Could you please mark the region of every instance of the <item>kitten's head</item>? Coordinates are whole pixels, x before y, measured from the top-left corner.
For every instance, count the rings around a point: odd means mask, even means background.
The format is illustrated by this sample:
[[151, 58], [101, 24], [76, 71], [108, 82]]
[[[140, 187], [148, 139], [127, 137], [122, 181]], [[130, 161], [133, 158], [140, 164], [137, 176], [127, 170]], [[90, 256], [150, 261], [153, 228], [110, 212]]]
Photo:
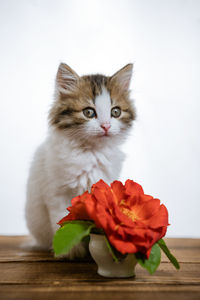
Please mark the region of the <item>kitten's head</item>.
[[50, 125], [67, 135], [75, 139], [89, 144], [100, 143], [117, 140], [120, 141], [131, 126], [133, 121], [135, 118], [135, 111], [129, 98], [129, 86], [132, 73], [132, 64], [127, 65], [110, 77], [98, 74], [94, 75], [78, 76], [68, 65], [61, 63], [58, 69], [56, 80], [56, 99], [51, 109], [49, 117]]

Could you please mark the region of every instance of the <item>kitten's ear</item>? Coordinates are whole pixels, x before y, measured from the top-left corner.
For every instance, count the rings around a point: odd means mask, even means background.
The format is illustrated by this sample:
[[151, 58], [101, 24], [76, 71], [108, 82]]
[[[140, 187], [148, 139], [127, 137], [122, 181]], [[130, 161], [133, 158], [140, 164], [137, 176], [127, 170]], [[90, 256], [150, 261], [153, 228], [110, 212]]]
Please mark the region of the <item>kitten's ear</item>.
[[125, 66], [117, 72], [112, 76], [111, 77], [111, 82], [117, 82], [117, 84], [119, 84], [123, 90], [128, 90], [129, 88], [130, 83], [132, 74], [133, 64], [128, 64]]
[[67, 64], [61, 63], [58, 68], [56, 79], [56, 84], [58, 91], [64, 94], [66, 94], [70, 92], [72, 92], [77, 88], [80, 78], [77, 73], [70, 68]]

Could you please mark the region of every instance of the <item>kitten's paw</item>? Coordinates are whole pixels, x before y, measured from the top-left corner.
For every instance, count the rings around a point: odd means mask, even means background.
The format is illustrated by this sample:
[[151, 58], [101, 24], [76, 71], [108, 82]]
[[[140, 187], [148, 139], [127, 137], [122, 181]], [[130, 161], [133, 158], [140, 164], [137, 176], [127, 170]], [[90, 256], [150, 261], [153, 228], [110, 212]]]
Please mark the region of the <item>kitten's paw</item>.
[[68, 254], [62, 256], [58, 256], [61, 257], [66, 258], [68, 260], [83, 260], [89, 258], [90, 256], [88, 248], [88, 244], [87, 244], [83, 242], [81, 242], [81, 243], [73, 247]]
[[29, 236], [25, 241], [21, 243], [20, 247], [22, 250], [29, 251], [51, 251], [51, 248], [48, 243], [47, 245], [45, 244], [39, 244], [33, 237]]

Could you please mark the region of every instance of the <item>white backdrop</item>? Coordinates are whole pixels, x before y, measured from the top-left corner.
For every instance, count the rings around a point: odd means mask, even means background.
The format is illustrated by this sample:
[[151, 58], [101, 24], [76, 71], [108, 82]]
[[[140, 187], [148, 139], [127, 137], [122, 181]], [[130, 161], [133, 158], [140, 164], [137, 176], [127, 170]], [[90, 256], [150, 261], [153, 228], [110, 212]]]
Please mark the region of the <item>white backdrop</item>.
[[55, 76], [58, 64], [62, 61], [67, 63], [81, 75], [94, 72], [100, 72], [110, 75], [129, 62], [135, 62], [134, 74], [131, 86], [138, 116], [132, 135], [124, 147], [127, 157], [121, 176], [122, 180], [130, 178], [142, 184], [146, 193], [159, 198], [168, 207], [171, 225], [168, 231], [168, 237], [200, 237], [199, 164], [199, 151], [200, 146], [199, 135], [200, 93], [199, 81], [200, 75], [200, 1], [196, 0], [86, 0], [82, 1], [72, 0], [17, 0], [0, 0], [0, 7], [0, 123], [1, 144], [0, 151], [0, 234], [23, 234], [27, 233], [24, 217], [25, 189], [29, 166], [35, 148], [45, 137], [47, 130], [47, 115], [52, 99]]

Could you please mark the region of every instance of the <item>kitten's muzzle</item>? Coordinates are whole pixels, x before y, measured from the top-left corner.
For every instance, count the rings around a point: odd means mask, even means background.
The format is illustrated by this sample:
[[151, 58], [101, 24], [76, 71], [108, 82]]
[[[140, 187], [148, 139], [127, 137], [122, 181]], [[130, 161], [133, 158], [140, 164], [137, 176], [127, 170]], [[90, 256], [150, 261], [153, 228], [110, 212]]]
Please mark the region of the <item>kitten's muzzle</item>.
[[101, 123], [101, 128], [104, 129], [105, 135], [107, 135], [109, 128], [110, 130], [111, 124], [109, 123], [103, 123], [102, 125]]

